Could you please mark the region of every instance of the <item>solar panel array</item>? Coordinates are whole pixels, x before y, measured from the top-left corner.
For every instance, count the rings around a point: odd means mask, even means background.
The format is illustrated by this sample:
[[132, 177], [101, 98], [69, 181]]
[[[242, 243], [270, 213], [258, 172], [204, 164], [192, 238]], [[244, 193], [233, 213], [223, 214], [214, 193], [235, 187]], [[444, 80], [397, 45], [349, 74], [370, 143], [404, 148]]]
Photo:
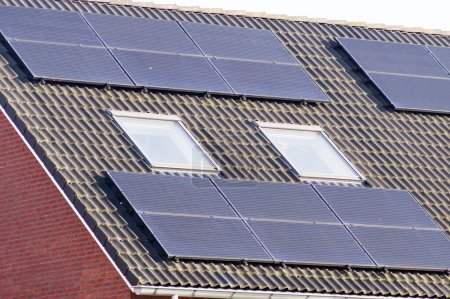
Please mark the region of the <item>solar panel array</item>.
[[346, 187], [300, 184], [267, 183], [203, 178], [117, 172], [108, 172], [109, 176], [168, 256], [188, 259], [243, 260], [259, 262], [279, 262], [299, 264], [327, 265], [413, 269], [446, 270], [450, 268], [450, 241], [407, 191], [377, 189], [358, 187]]
[[408, 192], [397, 190], [389, 190], [362, 188], [354, 188], [331, 186], [315, 186], [317, 190], [368, 253], [377, 265], [398, 268], [410, 268], [419, 269], [423, 268], [448, 269], [450, 265], [450, 244], [448, 238], [437, 226]]
[[125, 86], [131, 84], [130, 80], [106, 49], [98, 47], [87, 47], [72, 45], [43, 43], [32, 41], [10, 40], [9, 43], [22, 61], [35, 78], [43, 78], [58, 81], [67, 81], [93, 83], [107, 83], [113, 85], [121, 85]]
[[397, 110], [433, 112], [440, 113], [450, 113], [450, 48], [376, 41], [345, 38], [338, 38], [339, 43]]
[[130, 87], [151, 88], [161, 90], [174, 90], [253, 97], [328, 102], [326, 96], [270, 31], [223, 26], [106, 15], [27, 8], [0, 6], [0, 32], [34, 78], [39, 79]]

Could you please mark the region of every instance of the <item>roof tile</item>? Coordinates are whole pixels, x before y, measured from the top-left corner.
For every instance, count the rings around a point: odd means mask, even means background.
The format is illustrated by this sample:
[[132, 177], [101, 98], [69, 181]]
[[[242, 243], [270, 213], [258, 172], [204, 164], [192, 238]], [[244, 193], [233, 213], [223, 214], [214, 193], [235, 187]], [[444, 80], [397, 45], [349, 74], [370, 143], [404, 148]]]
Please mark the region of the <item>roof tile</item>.
[[107, 109], [180, 115], [188, 128], [221, 166], [225, 178], [287, 182], [299, 182], [297, 177], [252, 124], [254, 120], [323, 126], [331, 138], [374, 187], [408, 189], [440, 225], [450, 231], [450, 163], [448, 159], [450, 118], [445, 115], [397, 112], [388, 107], [378, 92], [365, 82], [365, 78], [341, 50], [335, 47], [334, 37], [354, 37], [419, 44], [450, 45], [450, 37], [446, 36], [353, 26], [244, 16], [115, 5], [95, 2], [38, 0], [24, 2], [19, 0], [0, 0], [1, 5], [24, 5], [47, 8], [201, 22], [272, 30], [326, 92], [332, 103], [301, 105], [297, 103], [253, 99], [245, 101], [217, 96], [206, 98], [187, 93], [110, 89], [61, 83], [43, 83], [29, 82], [23, 71], [4, 47], [0, 47], [0, 102], [17, 124], [37, 150], [44, 163], [55, 176], [98, 236], [127, 277], [134, 283], [173, 286], [189, 286], [318, 292], [351, 294], [434, 297], [450, 297], [450, 278], [448, 274], [411, 271], [390, 271], [304, 266], [186, 261], [176, 262], [165, 257], [146, 231], [136, 225], [136, 219], [125, 211], [105, 182], [104, 170], [150, 172], [149, 166], [105, 113]]

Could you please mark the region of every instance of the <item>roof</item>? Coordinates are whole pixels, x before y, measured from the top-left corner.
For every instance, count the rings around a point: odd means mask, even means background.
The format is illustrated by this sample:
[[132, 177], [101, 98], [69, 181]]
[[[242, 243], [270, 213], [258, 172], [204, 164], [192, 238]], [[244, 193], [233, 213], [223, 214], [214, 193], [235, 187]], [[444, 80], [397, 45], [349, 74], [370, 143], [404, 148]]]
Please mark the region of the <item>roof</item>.
[[149, 167], [105, 112], [107, 109], [179, 115], [188, 128], [221, 167], [223, 178], [283, 182], [298, 182], [297, 178], [252, 124], [253, 120], [319, 126], [326, 129], [328, 135], [375, 188], [408, 189], [439, 225], [448, 232], [450, 228], [450, 129], [450, 116], [434, 114], [398, 112], [387, 106], [380, 94], [370, 85], [344, 52], [336, 47], [335, 37], [351, 37], [416, 44], [450, 46], [450, 37], [445, 35], [294, 20], [144, 7], [93, 2], [61, 0], [0, 0], [0, 4], [89, 12], [217, 24], [272, 30], [328, 96], [331, 103], [302, 105], [298, 103], [252, 99], [244, 101], [233, 98], [217, 96], [207, 97], [179, 92], [140, 91], [116, 88], [110, 89], [79, 84], [31, 82], [4, 46], [0, 46], [0, 101], [46, 166], [73, 202], [116, 263], [132, 284], [299, 292], [430, 297], [450, 297], [450, 276], [446, 273], [391, 270], [391, 271], [284, 265], [251, 264], [212, 261], [174, 261], [159, 253], [155, 244], [149, 242], [146, 233], [122, 207], [106, 180], [105, 170], [150, 172]]

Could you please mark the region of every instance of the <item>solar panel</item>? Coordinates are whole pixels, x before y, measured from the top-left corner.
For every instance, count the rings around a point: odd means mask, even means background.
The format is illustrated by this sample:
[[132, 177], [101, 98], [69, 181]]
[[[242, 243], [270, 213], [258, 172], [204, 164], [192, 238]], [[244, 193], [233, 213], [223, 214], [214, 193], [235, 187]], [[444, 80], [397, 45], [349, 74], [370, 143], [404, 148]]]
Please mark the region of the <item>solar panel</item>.
[[244, 260], [260, 262], [274, 261], [297, 264], [332, 265], [348, 265], [364, 267], [383, 266], [395, 268], [422, 269], [450, 269], [450, 244], [448, 239], [419, 206], [407, 191], [335, 186], [314, 186], [303, 184], [268, 183], [162, 175], [125, 173], [109, 171], [109, 176], [169, 257], [195, 259]]
[[272, 62], [280, 62], [297, 64], [296, 60], [289, 53], [271, 31], [215, 25], [203, 24], [188, 22], [179, 22], [182, 26], [206, 56], [215, 57], [235, 58], [247, 60], [256, 60]]
[[445, 71], [428, 52], [424, 46], [398, 43], [366, 40], [346, 38], [338, 38], [337, 40], [350, 55], [357, 64], [366, 72], [379, 72], [403, 74], [428, 76], [439, 77], [449, 77]]
[[78, 82], [100, 84], [107, 84], [125, 86], [133, 86], [133, 84], [105, 48], [89, 47], [84, 47], [58, 44], [18, 41], [9, 41], [11, 46], [34, 78], [41, 78], [62, 81]]
[[313, 224], [286, 222], [254, 221], [250, 221], [250, 226], [256, 233], [258, 237], [276, 260], [283, 261], [290, 263], [299, 263], [333, 265], [348, 265], [375, 266], [370, 259], [353, 239], [343, 226], [339, 225]]
[[314, 221], [323, 222], [339, 223], [337, 219], [309, 184], [288, 184], [257, 182], [237, 181], [231, 180], [215, 179], [214, 182], [225, 196], [237, 210], [242, 217], [249, 218], [271, 219], [301, 221], [314, 222]]
[[101, 43], [80, 15], [74, 12], [60, 11], [45, 9], [26, 8], [6, 6], [0, 6], [0, 30], [5, 38], [51, 42], [79, 45], [102, 46]]
[[222, 197], [210, 180], [201, 178], [172, 176], [117, 172], [108, 172], [108, 174], [113, 181], [127, 200], [137, 212], [154, 212], [211, 216], [220, 216], [237, 217], [237, 216], [226, 201]]
[[434, 56], [442, 65], [446, 70], [447, 74], [450, 74], [450, 48], [446, 47], [428, 46], [427, 47], [429, 50]]
[[311, 101], [328, 102], [328, 99], [314, 82], [299, 65], [285, 65], [269, 63], [260, 63], [256, 62], [222, 59], [211, 59], [213, 64], [235, 92], [237, 94], [245, 95], [250, 97], [269, 98], [274, 98], [296, 100], [306, 99]]
[[378, 227], [359, 227], [353, 226], [350, 230], [379, 266], [383, 266], [396, 268], [441, 269], [450, 269], [450, 244], [448, 238], [440, 231], [401, 229], [397, 229]]
[[[148, 87], [156, 89], [162, 89], [230, 95], [244, 95], [258, 97], [327, 102], [329, 101], [274, 35], [271, 31], [201, 24], [183, 23], [153, 19], [60, 11], [41, 9], [0, 6], [0, 31], [10, 44], [22, 61], [34, 78], [86, 83], [103, 83], [111, 85]], [[238, 61], [225, 62], [222, 70], [235, 85], [235, 91], [205, 56], [210, 54], [243, 59], [241, 66]], [[270, 62], [266, 64], [252, 63], [244, 59]], [[30, 46], [35, 46], [39, 55], [33, 53]], [[62, 48], [65, 46], [85, 46], [79, 48]], [[284, 65], [271, 65], [274, 61]], [[191, 30], [192, 36], [186, 33], [187, 29]], [[262, 76], [262, 72], [273, 72]], [[50, 51], [43, 54], [43, 48]], [[105, 45], [109, 50], [109, 55], [105, 49]], [[28, 45], [24, 42], [35, 42]], [[204, 54], [199, 48], [203, 47]]]
[[84, 16], [95, 30], [107, 47], [164, 52], [179, 53], [201, 55], [201, 54], [195, 45], [185, 33], [178, 23], [173, 21], [167, 21], [144, 18], [137, 18], [84, 13]]
[[345, 223], [375, 225], [400, 226], [430, 228], [438, 229], [435, 224], [411, 195], [409, 192], [400, 190], [393, 190], [366, 188], [355, 188], [319, 185], [315, 187], [322, 197], [343, 221]]
[[443, 79], [420, 77], [405, 76], [384, 74], [371, 73], [370, 77], [373, 82], [378, 88], [397, 110], [423, 111], [427, 112], [448, 113], [450, 112], [450, 102], [447, 97], [450, 93], [450, 79]]
[[271, 257], [269, 256], [260, 244], [254, 237], [240, 219], [227, 219], [200, 217], [168, 216], [166, 215], [142, 215], [141, 217], [152, 233], [161, 245], [169, 257], [180, 257], [198, 259], [220, 259], [231, 260], [272, 261]]
[[204, 57], [174, 55], [154, 53], [123, 50], [113, 50], [113, 53], [133, 80], [139, 86], [145, 86], [160, 89], [165, 89], [184, 90], [202, 92], [207, 91], [217, 93], [233, 93], [226, 84]]
[[374, 41], [345, 38], [337, 38], [341, 45], [368, 76], [371, 80], [397, 110], [417, 111], [443, 113], [450, 113], [450, 103], [446, 97], [450, 92], [450, 76], [449, 72], [450, 62], [450, 48], [438, 47]]

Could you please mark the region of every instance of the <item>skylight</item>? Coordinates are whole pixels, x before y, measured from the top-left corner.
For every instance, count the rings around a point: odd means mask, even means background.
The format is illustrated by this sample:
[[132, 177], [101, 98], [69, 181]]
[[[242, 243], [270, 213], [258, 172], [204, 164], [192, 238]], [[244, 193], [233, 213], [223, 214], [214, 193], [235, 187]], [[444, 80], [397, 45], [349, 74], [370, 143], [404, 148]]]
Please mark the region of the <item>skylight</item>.
[[315, 126], [307, 126], [265, 123], [258, 122], [258, 124], [262, 131], [269, 141], [273, 143], [276, 148], [284, 157], [301, 177], [305, 178], [360, 181], [362, 177], [358, 172], [332, 142], [325, 134], [322, 128]]
[[117, 111], [110, 111], [116, 121], [142, 154], [148, 161], [152, 167], [158, 170], [198, 172], [215, 172], [219, 171], [218, 167], [196, 141], [182, 123], [181, 119], [176, 116], [168, 115], [159, 115], [144, 113], [140, 113]]

